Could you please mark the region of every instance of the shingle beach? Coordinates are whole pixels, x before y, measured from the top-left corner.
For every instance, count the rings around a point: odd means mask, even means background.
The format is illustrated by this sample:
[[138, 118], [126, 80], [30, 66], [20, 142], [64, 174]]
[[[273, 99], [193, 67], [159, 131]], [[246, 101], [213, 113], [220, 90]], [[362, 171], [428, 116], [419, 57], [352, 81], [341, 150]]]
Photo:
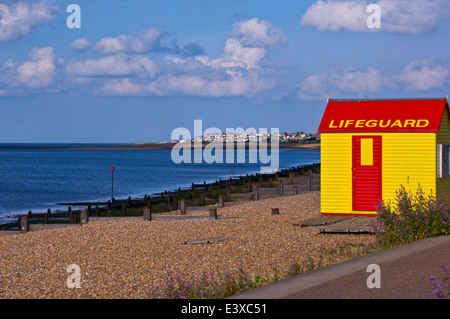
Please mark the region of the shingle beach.
[[[292, 224], [319, 214], [320, 192], [315, 191], [297, 195], [271, 198], [218, 209], [219, 220], [177, 220], [157, 221], [132, 220], [91, 222], [84, 226], [45, 230], [9, 236], [0, 237], [0, 298], [118, 298], [125, 299], [149, 298], [151, 288], [158, 284], [164, 285], [167, 272], [171, 271], [175, 274], [185, 274], [199, 277], [205, 272], [231, 269], [242, 265], [246, 271], [254, 275], [271, 273], [274, 267], [283, 272], [295, 262], [300, 262], [323, 247], [330, 247], [343, 242], [362, 243], [371, 241], [371, 235], [356, 235], [318, 234], [318, 227], [299, 227]], [[68, 288], [67, 281], [68, 276], [67, 267], [72, 264], [79, 265], [81, 272], [81, 288]], [[206, 244], [179, 244], [188, 241], [202, 240], [210, 238], [227, 238], [227, 240]], [[273, 207], [279, 208], [280, 215], [272, 215], [271, 211]], [[196, 214], [209, 216], [206, 212]]]

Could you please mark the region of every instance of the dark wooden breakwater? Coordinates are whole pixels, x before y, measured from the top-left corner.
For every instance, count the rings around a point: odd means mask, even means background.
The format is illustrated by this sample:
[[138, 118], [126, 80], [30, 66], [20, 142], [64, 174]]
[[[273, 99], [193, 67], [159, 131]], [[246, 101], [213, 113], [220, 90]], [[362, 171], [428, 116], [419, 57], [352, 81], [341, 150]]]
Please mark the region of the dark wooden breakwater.
[[[216, 205], [223, 208], [226, 202], [249, 200], [260, 200], [262, 190], [267, 190], [276, 196], [297, 194], [302, 191], [320, 190], [320, 183], [313, 179], [314, 174], [320, 174], [320, 163], [293, 167], [289, 169], [285, 169], [273, 174], [260, 174], [233, 176], [226, 180], [219, 179], [212, 183], [193, 184], [189, 187], [169, 190], [159, 193], [140, 196], [136, 198], [114, 199], [101, 202], [85, 202], [57, 203], [66, 207], [55, 211], [34, 212], [30, 211], [25, 215], [17, 216], [17, 221], [6, 224], [0, 225], [0, 231], [17, 231], [25, 232], [31, 229], [41, 229], [72, 226], [86, 223], [89, 217], [141, 217], [151, 221], [151, 215], [179, 210], [181, 215], [185, 215], [189, 207], [199, 207], [211, 205]], [[301, 183], [297, 182], [301, 176]]]

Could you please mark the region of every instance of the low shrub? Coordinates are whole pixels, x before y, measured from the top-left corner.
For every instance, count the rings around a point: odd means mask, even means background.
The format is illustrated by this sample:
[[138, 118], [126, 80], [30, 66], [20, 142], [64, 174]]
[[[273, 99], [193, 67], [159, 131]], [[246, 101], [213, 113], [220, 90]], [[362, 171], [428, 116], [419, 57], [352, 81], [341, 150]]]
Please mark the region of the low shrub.
[[444, 266], [442, 266], [442, 272], [441, 281], [437, 281], [436, 277], [435, 276], [431, 276], [430, 278], [431, 282], [431, 287], [433, 291], [434, 297], [434, 299], [450, 299], [450, 274], [448, 269]]
[[269, 274], [265, 275], [252, 276], [245, 270], [241, 262], [239, 267], [222, 272], [218, 269], [214, 272], [204, 273], [199, 279], [185, 274], [176, 275], [171, 272], [167, 272], [166, 281], [162, 286], [156, 285], [150, 292], [149, 297], [153, 299], [221, 299], [251, 289], [320, 268], [366, 254], [371, 252], [370, 244], [354, 244], [349, 242], [331, 247], [322, 247], [312, 255], [308, 254], [306, 259], [300, 262], [293, 260], [291, 265], [284, 272], [273, 265], [270, 268]]
[[246, 290], [255, 288], [271, 280], [267, 278], [249, 276], [242, 266], [228, 271], [220, 272], [217, 268], [217, 272], [204, 273], [199, 279], [185, 274], [175, 275], [171, 272], [167, 273], [166, 283], [163, 287], [156, 285], [150, 292], [150, 298], [155, 299], [163, 298], [166, 299], [221, 299], [242, 292]]
[[376, 237], [376, 242], [383, 248], [388, 248], [426, 238], [441, 235], [445, 235], [450, 233], [450, 207], [446, 201], [433, 195], [433, 193], [426, 195], [420, 185], [419, 185], [415, 194], [406, 190], [403, 185], [396, 193], [396, 197], [394, 201], [381, 201], [379, 207], [377, 207], [377, 216], [376, 220], [372, 225], [372, 230]]

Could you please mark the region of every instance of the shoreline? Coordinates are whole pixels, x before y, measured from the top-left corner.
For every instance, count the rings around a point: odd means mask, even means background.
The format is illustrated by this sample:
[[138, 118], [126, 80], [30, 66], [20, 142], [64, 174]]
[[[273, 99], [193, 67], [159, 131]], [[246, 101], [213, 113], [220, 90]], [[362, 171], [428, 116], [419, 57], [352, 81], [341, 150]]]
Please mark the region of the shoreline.
[[[217, 176], [214, 182], [214, 178], [207, 181], [198, 181], [198, 185], [194, 180], [190, 184], [174, 186], [173, 188], [165, 188], [161, 186], [161, 192], [147, 193], [143, 192], [124, 195], [113, 198], [117, 202], [127, 201], [127, 197], [138, 201], [148, 197], [156, 199], [163, 198], [169, 193], [175, 194], [179, 190], [186, 192], [194, 186], [207, 188], [214, 185], [219, 181], [230, 181], [240, 179], [258, 180], [262, 174], [261, 173], [251, 171], [245, 174], [231, 174], [227, 177], [223, 176]], [[88, 205], [98, 205], [102, 206], [109, 202], [110, 198], [100, 199], [87, 201], [85, 200], [58, 202], [49, 205], [45, 208], [28, 209], [22, 212], [11, 212], [4, 215], [0, 215], [0, 226], [5, 225], [23, 216], [28, 216], [29, 212], [33, 212], [33, 214], [45, 214], [49, 208], [53, 214], [63, 214], [67, 209], [67, 207], [75, 208], [74, 212], [78, 212]], [[281, 175], [282, 176], [288, 172], [306, 168], [313, 167], [321, 164], [319, 163], [310, 163], [294, 165], [289, 167], [279, 168], [278, 173], [268, 174], [263, 174], [269, 176]]]
[[[170, 150], [179, 143], [169, 143], [149, 143], [117, 144], [111, 143], [113, 144], [104, 143], [106, 144], [86, 143], [85, 145], [81, 144], [57, 144], [53, 145], [49, 144], [21, 144], [23, 143], [15, 144], [14, 143], [8, 144], [0, 144], [0, 149], [66, 149], [71, 150], [75, 149], [90, 150]], [[279, 149], [288, 150], [305, 149], [320, 150], [320, 143], [279, 143]], [[249, 148], [251, 145], [256, 144], [256, 149], [259, 143], [246, 143], [244, 147]], [[212, 143], [203, 143], [203, 148], [207, 145]], [[267, 148], [270, 149], [270, 143], [267, 143]], [[236, 150], [238, 145], [236, 142], [234, 145]], [[190, 144], [195, 148], [195, 142]], [[224, 143], [226, 147], [226, 143]]]
[[[131, 145], [107, 144], [97, 144], [93, 146], [89, 144], [84, 145], [80, 144], [73, 145], [69, 144], [65, 145], [61, 144], [50, 145], [38, 144], [0, 144], [0, 151], [3, 149], [52, 149], [111, 150], [161, 150], [170, 149], [177, 143], [136, 143]], [[160, 185], [158, 192], [151, 191], [147, 192], [143, 191], [124, 194], [117, 197], [115, 196], [117, 200], [124, 200], [129, 197], [136, 199], [144, 198], [146, 195], [158, 197], [161, 193], [169, 191], [173, 193], [179, 188], [183, 190], [189, 189], [191, 185], [206, 182], [206, 185], [213, 184], [219, 180], [234, 179], [241, 177], [253, 177], [261, 175], [256, 171], [247, 171], [239, 174], [235, 173], [230, 173], [223, 176], [218, 175], [205, 181], [200, 175], [197, 180], [193, 180], [188, 184], [178, 184], [172, 187], [167, 187], [167, 185]], [[29, 211], [40, 214], [45, 212], [50, 208], [52, 212], [65, 211], [68, 207], [63, 203], [82, 203], [79, 205], [71, 205], [79, 207], [85, 206], [85, 203], [104, 203], [108, 201], [108, 197], [87, 200], [82, 199], [66, 201], [60, 201], [45, 205], [37, 205], [40, 207], [21, 209], [5, 212], [0, 212], [0, 225], [8, 223], [22, 216], [26, 216]], [[315, 151], [320, 151], [320, 144], [311, 144], [288, 143], [284, 144], [279, 144], [281, 150]], [[320, 163], [320, 162], [298, 164], [279, 168], [278, 173], [300, 167], [314, 165]], [[204, 143], [204, 147], [210, 143]]]

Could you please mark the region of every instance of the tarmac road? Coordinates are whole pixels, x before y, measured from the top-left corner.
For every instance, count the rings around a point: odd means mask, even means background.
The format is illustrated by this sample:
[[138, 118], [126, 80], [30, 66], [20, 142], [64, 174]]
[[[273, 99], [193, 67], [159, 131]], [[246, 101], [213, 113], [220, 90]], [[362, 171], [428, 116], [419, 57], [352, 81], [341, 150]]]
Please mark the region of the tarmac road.
[[[450, 268], [450, 235], [446, 235], [422, 240], [409, 244], [364, 256], [345, 262], [313, 271], [264, 286], [233, 296], [227, 299], [426, 299], [434, 297], [431, 285], [430, 276], [435, 276], [440, 281], [442, 273], [441, 265]], [[367, 271], [367, 267], [372, 264], [379, 265], [380, 288], [369, 288], [367, 282], [370, 275], [371, 279], [375, 274]]]

